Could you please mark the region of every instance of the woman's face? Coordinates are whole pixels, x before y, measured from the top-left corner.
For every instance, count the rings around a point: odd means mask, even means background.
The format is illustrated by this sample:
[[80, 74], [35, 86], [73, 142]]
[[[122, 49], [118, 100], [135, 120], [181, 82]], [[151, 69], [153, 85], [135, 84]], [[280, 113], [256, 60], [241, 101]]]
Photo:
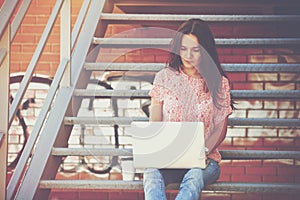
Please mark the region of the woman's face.
[[193, 68], [198, 66], [200, 62], [201, 56], [200, 49], [200, 45], [196, 36], [191, 34], [184, 34], [182, 38], [182, 41], [180, 49], [180, 56], [184, 67], [187, 68]]

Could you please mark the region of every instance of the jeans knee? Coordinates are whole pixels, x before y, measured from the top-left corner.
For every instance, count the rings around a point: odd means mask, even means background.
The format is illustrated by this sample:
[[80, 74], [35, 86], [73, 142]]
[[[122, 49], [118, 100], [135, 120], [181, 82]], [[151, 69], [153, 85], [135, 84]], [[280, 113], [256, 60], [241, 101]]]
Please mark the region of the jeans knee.
[[188, 186], [189, 187], [194, 189], [198, 191], [202, 190], [204, 186], [203, 174], [202, 169], [196, 168], [192, 168], [194, 169], [189, 170], [185, 176], [183, 180], [183, 184], [187, 184]]
[[203, 181], [203, 173], [202, 169], [198, 168], [194, 168], [190, 169], [188, 173], [191, 178], [198, 182], [199, 181]]
[[145, 198], [147, 200], [165, 200], [166, 198], [164, 181], [162, 176], [159, 170], [157, 169], [149, 168], [151, 169], [145, 169], [144, 173], [143, 182], [144, 186]]
[[144, 179], [161, 179], [162, 177], [162, 176], [159, 170], [154, 168], [148, 168], [144, 170]]
[[154, 184], [154, 185], [159, 183], [160, 185], [163, 181], [163, 179], [161, 174], [159, 170], [154, 168], [147, 168], [149, 169], [145, 169], [143, 177], [143, 182], [146, 187], [146, 185], [150, 185]]

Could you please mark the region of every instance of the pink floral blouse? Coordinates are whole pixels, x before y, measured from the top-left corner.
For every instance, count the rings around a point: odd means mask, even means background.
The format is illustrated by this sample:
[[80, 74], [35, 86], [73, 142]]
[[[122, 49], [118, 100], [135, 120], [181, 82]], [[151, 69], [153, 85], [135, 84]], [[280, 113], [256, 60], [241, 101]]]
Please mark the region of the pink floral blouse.
[[[158, 101], [163, 103], [163, 121], [201, 121], [204, 123], [205, 131], [205, 138], [207, 138], [211, 129], [213, 129], [213, 124], [219, 123], [232, 113], [232, 110], [230, 104], [230, 88], [228, 80], [224, 77], [222, 77], [222, 83], [223, 93], [220, 94], [221, 96], [219, 103], [221, 106], [220, 110], [214, 106], [210, 93], [206, 91], [205, 83], [203, 79], [190, 77], [183, 72], [178, 72], [169, 68], [165, 68], [157, 73], [155, 77], [152, 90], [149, 93], [150, 96]], [[221, 160], [221, 155], [217, 149], [208, 155], [208, 157], [218, 162]]]

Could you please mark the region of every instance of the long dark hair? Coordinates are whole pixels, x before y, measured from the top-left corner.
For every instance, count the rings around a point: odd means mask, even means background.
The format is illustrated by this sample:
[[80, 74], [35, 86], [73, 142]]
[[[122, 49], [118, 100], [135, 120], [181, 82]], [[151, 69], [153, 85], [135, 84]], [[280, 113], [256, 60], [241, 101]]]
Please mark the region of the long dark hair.
[[219, 103], [220, 95], [219, 96], [222, 77], [223, 76], [227, 78], [220, 64], [213, 35], [207, 23], [200, 19], [189, 19], [189, 20], [180, 25], [174, 37], [171, 42], [169, 59], [167, 63], [168, 67], [169, 67], [177, 71], [179, 71], [183, 64], [180, 55], [180, 51], [182, 40], [183, 35], [187, 34], [191, 34], [197, 37], [198, 41], [200, 45], [201, 53], [201, 59], [199, 67], [199, 71], [204, 79], [205, 79], [206, 85], [211, 94], [215, 106], [218, 108], [220, 107]]

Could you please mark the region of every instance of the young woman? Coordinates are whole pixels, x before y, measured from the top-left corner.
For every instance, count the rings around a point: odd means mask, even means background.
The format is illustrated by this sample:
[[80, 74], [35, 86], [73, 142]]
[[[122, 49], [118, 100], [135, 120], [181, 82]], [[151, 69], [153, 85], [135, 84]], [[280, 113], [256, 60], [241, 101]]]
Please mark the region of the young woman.
[[232, 103], [231, 103], [229, 82], [224, 73], [220, 65], [217, 54], [214, 39], [208, 25], [203, 21], [199, 19], [190, 19], [180, 26], [171, 43], [170, 57], [166, 68], [157, 73], [153, 84], [153, 88], [150, 92], [151, 99], [150, 112], [150, 121], [203, 121], [205, 128], [205, 139], [207, 154], [207, 166], [205, 169], [195, 168], [177, 171], [174, 175], [174, 170], [158, 169], [150, 168], [145, 170], [143, 179], [145, 196], [146, 200], [161, 200], [166, 199], [165, 188], [167, 181], [165, 178], [169, 173], [173, 173], [172, 177], [176, 176], [177, 180], [181, 182], [178, 194], [176, 199], [198, 200], [205, 185], [215, 182], [218, 178], [220, 174], [219, 162], [221, 161], [221, 156], [217, 148], [224, 139], [227, 131], [227, 121], [228, 117], [232, 112]]

